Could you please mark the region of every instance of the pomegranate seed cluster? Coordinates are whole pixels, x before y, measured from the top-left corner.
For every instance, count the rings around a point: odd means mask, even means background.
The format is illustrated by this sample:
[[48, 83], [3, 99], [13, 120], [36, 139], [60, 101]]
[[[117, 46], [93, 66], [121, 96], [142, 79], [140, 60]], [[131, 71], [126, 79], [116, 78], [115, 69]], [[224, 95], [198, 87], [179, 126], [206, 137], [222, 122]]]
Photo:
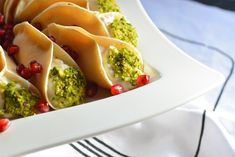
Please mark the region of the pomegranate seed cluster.
[[19, 75], [27, 80], [31, 79], [34, 75], [35, 75], [42, 72], [43, 69], [42, 65], [35, 60], [34, 60], [30, 62], [29, 67], [25, 67], [23, 64], [19, 64], [16, 69], [16, 71]]
[[0, 43], [5, 51], [7, 52], [9, 56], [13, 56], [17, 53], [19, 52], [19, 47], [16, 45], [15, 45], [12, 43], [14, 38], [13, 27], [14, 27], [13, 24], [9, 24], [4, 22], [4, 17], [1, 13], [0, 15]]
[[[145, 74], [143, 75], [139, 75], [136, 81], [136, 87], [140, 87], [145, 85], [149, 83], [150, 81], [150, 76]], [[112, 86], [110, 91], [112, 96], [120, 94], [124, 92], [125, 92], [125, 91], [124, 87], [120, 84], [116, 84]]]

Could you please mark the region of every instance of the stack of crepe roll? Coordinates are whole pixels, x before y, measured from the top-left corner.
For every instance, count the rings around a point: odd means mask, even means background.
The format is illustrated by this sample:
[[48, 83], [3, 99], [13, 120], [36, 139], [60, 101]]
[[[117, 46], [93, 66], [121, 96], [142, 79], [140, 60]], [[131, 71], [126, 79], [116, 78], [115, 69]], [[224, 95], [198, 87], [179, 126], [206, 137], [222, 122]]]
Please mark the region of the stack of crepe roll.
[[[5, 18], [5, 23], [13, 24], [14, 38], [11, 43], [18, 46], [19, 52], [12, 57], [16, 63], [8, 64], [5, 58], [10, 58], [6, 56], [1, 48], [1, 81], [7, 85], [6, 79], [12, 81], [16, 82], [18, 86], [28, 90], [34, 96], [41, 100], [46, 100], [52, 109], [59, 109], [81, 104], [85, 102], [85, 90], [87, 82], [94, 82], [100, 87], [109, 90], [117, 84], [123, 87], [125, 92], [136, 87], [138, 77], [144, 75], [144, 64], [140, 53], [137, 49], [137, 34], [136, 30], [121, 13], [120, 9], [114, 0], [18, 0], [0, 0], [0, 9]], [[10, 67], [15, 64], [27, 66], [34, 60], [41, 64], [43, 69], [42, 72], [35, 75], [27, 81], [16, 74], [15, 67]], [[6, 101], [0, 101], [0, 109], [10, 115], [6, 109]]]

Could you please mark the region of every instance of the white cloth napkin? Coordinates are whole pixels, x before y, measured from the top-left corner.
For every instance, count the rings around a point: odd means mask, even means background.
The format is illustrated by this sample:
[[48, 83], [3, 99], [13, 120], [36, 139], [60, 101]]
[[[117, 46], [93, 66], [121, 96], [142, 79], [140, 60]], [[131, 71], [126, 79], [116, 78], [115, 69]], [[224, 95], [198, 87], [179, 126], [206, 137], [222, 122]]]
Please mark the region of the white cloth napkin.
[[[64, 145], [24, 156], [27, 157], [49, 157], [53, 156], [60, 157], [100, 156], [116, 156], [151, 157], [189, 157], [193, 156], [206, 157], [229, 157], [235, 156], [235, 99], [235, 75], [232, 75], [224, 89], [215, 112], [213, 110], [222, 86], [204, 96], [197, 99], [182, 107], [145, 121], [92, 138], [73, 143], [72, 145]], [[231, 71], [231, 61], [228, 57], [235, 58], [235, 12], [227, 11], [214, 7], [204, 5], [193, 1], [181, 0], [142, 0], [143, 5], [154, 22], [166, 35], [173, 42], [187, 53], [207, 65], [221, 72], [227, 77]], [[203, 134], [201, 135], [203, 113], [206, 108], [206, 113]], [[198, 147], [200, 136], [202, 135], [201, 141], [201, 145], [197, 155], [196, 154]], [[190, 43], [191, 40], [196, 41], [196, 43]], [[180, 37], [184, 38], [189, 40], [182, 40]], [[223, 53], [218, 52], [221, 49]], [[198, 42], [203, 44], [196, 44]]]
[[[86, 156], [96, 157], [97, 154], [103, 157], [108, 156], [119, 157], [125, 155], [135, 157], [153, 157], [157, 156], [164, 157], [189, 157], [194, 156], [198, 147], [198, 143], [201, 130], [201, 126], [203, 110], [182, 109], [177, 109], [148, 120], [123, 128], [92, 138], [73, 143], [73, 146], [79, 150], [79, 152], [69, 145], [65, 145], [49, 149], [25, 156], [26, 157], [49, 157], [53, 156], [60, 157], [82, 157]], [[219, 157], [223, 156], [230, 157], [234, 157], [234, 151], [232, 147], [231, 141], [228, 140], [229, 135], [224, 129], [216, 117], [213, 112], [206, 112], [207, 117], [204, 126], [205, 126], [200, 150], [199, 155], [201, 157]], [[118, 151], [119, 153], [115, 152], [111, 149], [96, 140], [100, 140], [110, 147]], [[99, 148], [98, 151], [95, 147]], [[118, 154], [122, 153], [122, 155]]]

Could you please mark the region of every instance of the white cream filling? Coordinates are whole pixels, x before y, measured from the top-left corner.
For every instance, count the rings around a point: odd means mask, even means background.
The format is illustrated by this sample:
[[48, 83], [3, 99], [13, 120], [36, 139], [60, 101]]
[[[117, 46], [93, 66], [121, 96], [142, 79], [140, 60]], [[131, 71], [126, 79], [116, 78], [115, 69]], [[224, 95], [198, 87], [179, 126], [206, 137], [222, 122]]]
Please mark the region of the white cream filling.
[[111, 24], [116, 18], [121, 18], [124, 16], [117, 12], [107, 12], [109, 13], [105, 13], [99, 14], [99, 17], [103, 23], [107, 26]]
[[52, 59], [51, 69], [55, 67], [59, 68], [60, 69], [64, 70], [70, 67], [71, 66], [69, 66], [62, 61], [62, 60], [55, 58]]

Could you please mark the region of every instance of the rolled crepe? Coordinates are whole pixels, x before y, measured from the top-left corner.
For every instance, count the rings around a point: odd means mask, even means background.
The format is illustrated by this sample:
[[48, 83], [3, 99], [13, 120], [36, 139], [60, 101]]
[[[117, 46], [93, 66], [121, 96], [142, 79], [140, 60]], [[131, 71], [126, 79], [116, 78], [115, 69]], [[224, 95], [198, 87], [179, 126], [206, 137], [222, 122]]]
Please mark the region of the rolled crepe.
[[[3, 18], [5, 18], [5, 22], [8, 23], [13, 23], [14, 21], [14, 19], [16, 8], [19, 2], [19, 0], [5, 0], [4, 6], [3, 8], [3, 12], [5, 17]], [[30, 0], [26, 0], [28, 1]]]
[[96, 12], [90, 11], [88, 10], [71, 3], [64, 2], [60, 2], [52, 5], [43, 11], [39, 14], [32, 20], [32, 24], [39, 23], [41, 24], [42, 28], [42, 29], [46, 28], [48, 24], [52, 23], [56, 23], [61, 25], [70, 26], [76, 26], [81, 27], [91, 33], [96, 35], [113, 37], [130, 43], [134, 45], [135, 46], [137, 46], [137, 39], [138, 37], [136, 29], [128, 22], [127, 21], [122, 14], [115, 12], [100, 14]]
[[40, 97], [40, 93], [37, 88], [28, 81], [19, 76], [15, 73], [16, 67], [14, 63], [8, 56], [4, 54], [2, 47], [0, 47], [0, 117], [16, 118], [30, 116], [36, 114], [35, 106], [37, 103]]
[[59, 2], [50, 6], [39, 14], [32, 20], [32, 24], [36, 23], [40, 23], [42, 27], [42, 29], [46, 28], [48, 24], [53, 23], [58, 23], [58, 24], [71, 26], [74, 25], [81, 27], [92, 33], [97, 35], [108, 36], [109, 34], [105, 26], [99, 18], [98, 19], [97, 13], [90, 11], [72, 3], [64, 2]]
[[16, 23], [26, 21], [30, 21], [38, 14], [51, 5], [58, 2], [71, 2], [84, 8], [88, 8], [88, 4], [87, 0], [20, 0], [20, 1], [17, 7], [15, 15], [15, 19], [14, 19]]
[[0, 0], [0, 13], [3, 13], [4, 4], [6, 0]]
[[[117, 84], [122, 84], [127, 89], [133, 88], [136, 80], [139, 75], [143, 74], [143, 61], [141, 56], [138, 50], [133, 46], [123, 41], [107, 37], [98, 36], [90, 34], [85, 30], [79, 27], [73, 26], [64, 26], [56, 24], [50, 24], [43, 32], [48, 35], [53, 36], [58, 44], [63, 45], [67, 45], [73, 49], [77, 53], [79, 57], [76, 61], [81, 69], [88, 80], [96, 82], [99, 86], [110, 89], [112, 85]], [[114, 61], [112, 61], [112, 58], [111, 54], [113, 54]], [[125, 74], [121, 75], [123, 71]], [[110, 57], [111, 59], [107, 59]], [[114, 67], [116, 70], [115, 72]]]
[[84, 102], [84, 95], [85, 79], [77, 64], [73, 60], [64, 50], [54, 43], [49, 40], [49, 38], [29, 24], [28, 22], [24, 22], [15, 26], [14, 30], [15, 36], [13, 43], [19, 46], [20, 50], [19, 52], [15, 57], [18, 62], [27, 65], [33, 60], [35, 60], [40, 63], [43, 67], [43, 71], [32, 78], [31, 82], [39, 89], [43, 96], [49, 103], [52, 108], [57, 109], [78, 105]]

